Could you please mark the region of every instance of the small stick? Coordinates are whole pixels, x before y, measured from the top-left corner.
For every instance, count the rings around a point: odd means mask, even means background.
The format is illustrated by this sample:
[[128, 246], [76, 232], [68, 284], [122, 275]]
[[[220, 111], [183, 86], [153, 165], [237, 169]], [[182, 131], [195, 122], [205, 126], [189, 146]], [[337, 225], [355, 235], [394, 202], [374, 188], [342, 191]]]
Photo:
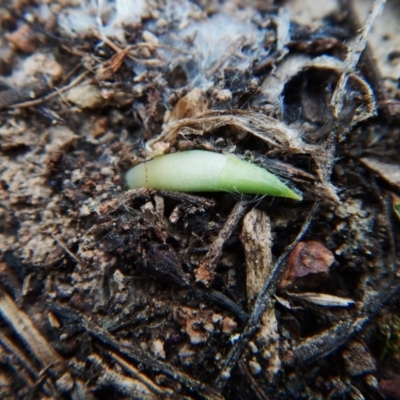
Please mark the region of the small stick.
[[367, 44], [367, 40], [373, 24], [375, 20], [383, 10], [386, 0], [376, 0], [369, 14], [367, 19], [361, 28], [359, 33], [354, 41], [349, 46], [349, 50], [346, 56], [345, 61], [346, 71], [341, 75], [331, 100], [331, 106], [334, 118], [338, 120], [343, 107], [343, 100], [345, 97], [345, 87], [348, 81], [349, 73], [355, 69], [364, 50]]
[[248, 322], [245, 328], [237, 341], [229, 353], [213, 386], [218, 390], [221, 390], [225, 385], [230, 377], [231, 371], [236, 365], [242, 353], [254, 334], [258, 330], [260, 319], [267, 308], [271, 297], [275, 292], [277, 286], [284, 272], [284, 262], [297, 243], [300, 241], [309, 227], [314, 216], [319, 206], [319, 202], [315, 203], [295, 240], [291, 243], [283, 254], [279, 258], [275, 264], [267, 281], [258, 296]]
[[222, 253], [222, 249], [224, 244], [229, 238], [237, 225], [247, 210], [248, 206], [247, 202], [239, 201], [236, 204], [217, 237], [211, 245], [209, 250], [198, 267], [195, 272], [196, 280], [203, 283], [207, 286], [211, 283], [215, 275], [215, 270]]
[[195, 205], [200, 207], [211, 208], [215, 207], [216, 203], [214, 199], [199, 196], [182, 192], [177, 192], [164, 190], [160, 190], [159, 193], [162, 196], [178, 201]]
[[91, 71], [85, 71], [74, 80], [68, 85], [51, 93], [50, 94], [35, 100], [25, 102], [11, 105], [10, 104], [9, 108], [26, 108], [42, 104], [46, 101], [51, 99], [64, 92], [79, 84], [90, 72]]
[[108, 354], [111, 358], [119, 364], [135, 378], [141, 382], [145, 385], [151, 390], [155, 393], [161, 396], [170, 396], [173, 394], [169, 388], [164, 388], [159, 386], [155, 383], [149, 378], [135, 367], [126, 361], [116, 353], [110, 350]]
[[57, 314], [76, 322], [92, 336], [98, 340], [104, 345], [106, 345], [116, 352], [124, 356], [131, 361], [143, 364], [148, 368], [166, 375], [179, 382], [191, 390], [196, 392], [203, 398], [207, 400], [223, 400], [223, 396], [219, 393], [207, 385], [179, 371], [172, 365], [166, 362], [156, 359], [144, 351], [138, 346], [129, 345], [120, 343], [111, 335], [106, 332], [103, 327], [99, 326], [82, 314], [72, 309], [53, 303], [47, 303], [49, 309]]
[[55, 235], [51, 234], [50, 236], [55, 240], [60, 247], [78, 263], [81, 268], [82, 266], [82, 268], [86, 266], [84, 262], [68, 248], [66, 244], [63, 240], [56, 237]]
[[259, 400], [269, 400], [269, 398], [261, 387], [257, 382], [248, 369], [245, 363], [241, 360], [240, 360], [238, 364], [239, 364], [239, 368], [242, 373], [248, 380], [250, 384], [250, 385], [254, 392], [256, 396]]

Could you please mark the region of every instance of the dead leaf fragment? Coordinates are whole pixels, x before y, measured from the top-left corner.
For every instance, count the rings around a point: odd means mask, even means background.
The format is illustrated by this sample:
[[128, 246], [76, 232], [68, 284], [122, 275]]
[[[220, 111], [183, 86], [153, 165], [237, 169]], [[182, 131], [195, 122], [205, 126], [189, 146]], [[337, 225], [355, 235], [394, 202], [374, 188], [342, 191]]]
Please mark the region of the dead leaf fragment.
[[287, 264], [287, 268], [284, 276], [280, 284], [280, 287], [285, 287], [295, 282], [297, 283], [298, 278], [302, 278], [312, 274], [326, 275], [328, 272], [330, 267], [335, 260], [333, 253], [325, 246], [321, 243], [316, 241], [310, 241], [306, 242], [299, 242], [290, 254]]
[[46, 152], [55, 155], [58, 151], [67, 149], [71, 145], [78, 139], [78, 136], [70, 129], [66, 126], [53, 126], [48, 129], [49, 138], [48, 142], [50, 143], [46, 145]]
[[37, 39], [35, 33], [32, 28], [28, 25], [22, 25], [19, 29], [15, 31], [10, 34], [6, 35], [6, 37], [10, 44], [19, 50], [25, 53], [32, 53], [36, 50], [37, 44]]
[[108, 61], [104, 62], [96, 73], [95, 79], [99, 82], [105, 80], [112, 79], [119, 69], [123, 63], [128, 54], [132, 47], [133, 46], [129, 46], [124, 49], [119, 51]]
[[328, 307], [347, 307], [355, 304], [354, 300], [347, 298], [340, 297], [328, 294], [320, 293], [304, 293], [298, 294], [292, 293], [288, 293], [289, 297], [297, 300], [302, 301], [316, 305]]
[[103, 135], [107, 131], [108, 125], [108, 119], [105, 117], [99, 117], [97, 118], [93, 118], [91, 126], [91, 132], [92, 136], [96, 139]]
[[205, 92], [199, 88], [195, 88], [182, 98], [178, 102], [172, 111], [167, 122], [170, 123], [178, 121], [182, 119], [189, 118], [193, 118], [199, 115], [204, 113], [208, 108], [208, 101]]
[[170, 247], [162, 245], [150, 245], [147, 254], [147, 266], [151, 274], [157, 277], [161, 277], [180, 286], [184, 286], [188, 285], [188, 280], [182, 268], [181, 263], [175, 251]]
[[223, 103], [230, 101], [232, 98], [232, 93], [230, 90], [226, 89], [220, 90], [216, 89], [213, 91], [213, 95], [216, 100]]
[[365, 158], [361, 158], [360, 160], [367, 168], [371, 170], [377, 174], [388, 183], [393, 186], [400, 190], [400, 166], [398, 165], [385, 163], [374, 158], [367, 157]]
[[67, 91], [65, 95], [65, 99], [70, 102], [83, 109], [90, 109], [103, 108], [108, 106], [111, 104], [117, 107], [123, 107], [129, 104], [133, 101], [133, 96], [131, 93], [121, 90], [107, 89], [103, 89], [93, 84], [84, 83], [72, 88]]
[[[50, 54], [35, 52], [35, 53], [24, 59], [21, 65], [21, 68], [13, 72], [12, 80], [15, 86], [20, 86], [22, 81], [25, 85], [27, 81], [33, 83], [43, 81], [48, 87], [52, 87], [56, 83], [64, 76], [64, 70], [60, 63], [56, 60], [54, 56]], [[30, 96], [30, 98], [38, 97], [38, 93], [36, 96]]]
[[375, 372], [377, 367], [375, 360], [365, 345], [357, 341], [353, 341], [348, 344], [346, 348], [342, 354], [345, 363], [345, 367], [348, 373], [352, 376], [356, 376], [363, 375], [367, 373]]
[[70, 373], [66, 371], [56, 382], [56, 386], [58, 390], [62, 393], [68, 393], [73, 389], [74, 385], [74, 380]]
[[98, 86], [87, 84], [83, 84], [70, 89], [65, 93], [66, 100], [77, 105], [80, 108], [87, 109], [91, 109], [104, 106], [106, 101], [101, 94], [101, 90]]

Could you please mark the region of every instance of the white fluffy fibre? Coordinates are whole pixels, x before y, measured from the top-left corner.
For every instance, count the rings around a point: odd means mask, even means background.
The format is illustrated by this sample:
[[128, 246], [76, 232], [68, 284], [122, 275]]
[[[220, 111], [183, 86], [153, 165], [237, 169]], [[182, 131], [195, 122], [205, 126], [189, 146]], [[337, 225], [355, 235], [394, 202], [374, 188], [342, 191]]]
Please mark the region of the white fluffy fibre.
[[[215, 71], [228, 67], [238, 68], [243, 70], [247, 69], [254, 58], [259, 56], [265, 58], [267, 52], [264, 48], [265, 30], [261, 29], [254, 21], [260, 18], [259, 14], [252, 8], [239, 9], [233, 4], [228, 1], [222, 5], [219, 11], [211, 16], [206, 15], [196, 4], [188, 0], [171, 0], [150, 3], [143, 0], [80, 0], [80, 6], [70, 6], [65, 8], [59, 13], [58, 20], [60, 26], [69, 36], [82, 36], [89, 34], [91, 29], [96, 29], [102, 36], [117, 39], [120, 43], [127, 44], [124, 35], [124, 31], [127, 26], [142, 23], [143, 30], [153, 33], [160, 43], [184, 51], [179, 53], [161, 49], [157, 50], [163, 59], [170, 63], [170, 67], [179, 64], [183, 66], [187, 65], [188, 84], [206, 89], [212, 84], [212, 76]], [[153, 12], [160, 17], [152, 19], [142, 19]], [[164, 28], [160, 24], [163, 20]]]
[[81, 0], [80, 7], [68, 8], [63, 10], [58, 16], [58, 22], [60, 27], [70, 36], [78, 36], [88, 34], [93, 28], [98, 30], [102, 35], [116, 38], [124, 43], [124, 27], [130, 24], [134, 24], [140, 22], [143, 14], [146, 12], [146, 4], [145, 0]]
[[71, 8], [65, 9], [59, 13], [58, 18], [58, 24], [60, 28], [64, 31], [63, 33], [74, 37], [83, 36], [89, 33], [91, 28], [96, 28], [96, 10], [88, 4], [85, 8]]
[[140, 22], [142, 16], [146, 10], [146, 5], [145, 0], [116, 0], [116, 16], [112, 24], [115, 25], [121, 25]]
[[[258, 16], [257, 12], [250, 8], [239, 10], [228, 4], [217, 13], [211, 16], [202, 16], [199, 8], [188, 0], [169, 0], [165, 12], [171, 21], [175, 21], [176, 30], [170, 36], [161, 38], [165, 43], [188, 52], [191, 58], [195, 60], [198, 67], [198, 74], [189, 75], [190, 84], [205, 89], [213, 82], [206, 76], [217, 64], [220, 68], [229, 66], [245, 70], [256, 55], [265, 55], [263, 42], [265, 33], [252, 21]], [[246, 45], [246, 53], [240, 52]]]
[[[238, 57], [243, 44], [258, 44], [257, 33], [253, 24], [251, 23], [249, 18], [238, 19], [234, 17], [220, 14], [216, 14], [210, 18], [192, 24], [181, 33], [187, 37], [194, 36], [192, 54], [197, 58], [202, 70], [206, 71], [213, 67], [214, 64], [220, 62], [221, 57], [228, 57], [226, 63], [237, 67], [241, 64], [245, 69], [248, 64], [248, 57], [242, 58]], [[236, 51], [238, 55], [227, 55]]]

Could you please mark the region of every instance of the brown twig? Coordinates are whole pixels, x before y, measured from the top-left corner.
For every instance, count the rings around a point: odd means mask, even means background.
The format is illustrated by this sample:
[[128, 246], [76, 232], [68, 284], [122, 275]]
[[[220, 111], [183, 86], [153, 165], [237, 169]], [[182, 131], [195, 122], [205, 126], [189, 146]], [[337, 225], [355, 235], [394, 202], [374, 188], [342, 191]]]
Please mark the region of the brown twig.
[[254, 392], [256, 396], [259, 400], [270, 400], [269, 398], [264, 391], [257, 382], [249, 371], [247, 367], [243, 361], [239, 359], [239, 368], [242, 373], [247, 379], [249, 381], [250, 385]]
[[263, 314], [267, 308], [271, 297], [274, 294], [281, 277], [282, 277], [284, 270], [284, 262], [297, 243], [300, 241], [309, 227], [315, 214], [319, 207], [319, 203], [315, 203], [311, 210], [298, 235], [276, 262], [271, 272], [271, 274], [257, 298], [248, 322], [240, 337], [235, 344], [229, 353], [213, 386], [219, 390], [220, 390], [224, 387], [230, 377], [231, 371], [236, 365], [242, 353], [255, 333], [258, 329], [260, 320]]
[[37, 329], [34, 325], [31, 319], [25, 312], [18, 308], [13, 299], [4, 291], [0, 287], [0, 313], [18, 335], [21, 340], [25, 343], [42, 367], [46, 367], [52, 365], [63, 362], [61, 358], [53, 348]]
[[206, 301], [210, 302], [215, 303], [234, 314], [239, 320], [243, 324], [247, 322], [248, 318], [248, 314], [246, 312], [243, 308], [228, 297], [222, 293], [218, 291], [213, 289], [194, 288], [189, 290], [189, 294], [194, 296], [198, 299], [202, 301]]
[[45, 96], [34, 100], [21, 103], [14, 104], [7, 106], [10, 108], [26, 108], [36, 106], [41, 104], [55, 97], [77, 85], [87, 77], [90, 72], [91, 71], [85, 71], [75, 79], [68, 85], [56, 90], [48, 95]]
[[61, 248], [77, 262], [80, 267], [85, 267], [86, 265], [80, 257], [79, 257], [71, 251], [63, 240], [52, 234], [50, 236], [54, 239]]
[[0, 111], [8, 108], [13, 107], [13, 104], [23, 102], [27, 99], [32, 99], [32, 97], [42, 96], [50, 90], [49, 85], [44, 80], [40, 79], [32, 83], [24, 85], [20, 87], [15, 87], [0, 91]]
[[[102, 40], [106, 44], [113, 50], [117, 53], [119, 53], [125, 51], [129, 51], [136, 48], [144, 47], [151, 48], [155, 46], [152, 44], [145, 43], [141, 43], [133, 45], [128, 46], [127, 48], [123, 49], [118, 46], [108, 38], [106, 37], [101, 36], [97, 31], [93, 30], [92, 30], [96, 37]], [[136, 62], [151, 66], [157, 66], [161, 64], [161, 61], [157, 59], [140, 59], [131, 55], [132, 54], [128, 54], [127, 57], [128, 58], [135, 62]]]
[[383, 10], [386, 0], [376, 0], [369, 14], [367, 19], [361, 28], [359, 33], [356, 37], [354, 41], [350, 43], [347, 55], [345, 59], [346, 71], [340, 76], [339, 81], [336, 87], [331, 100], [331, 106], [334, 118], [338, 120], [344, 105], [345, 93], [345, 89], [350, 73], [356, 68], [363, 51], [367, 44], [367, 40], [375, 20]]
[[[363, 307], [357, 317], [340, 323], [318, 335], [316, 335], [298, 345], [294, 352], [294, 356], [298, 362], [306, 364], [322, 358], [332, 353], [347, 342], [358, 333], [361, 332], [367, 323], [382, 310], [383, 305], [389, 301], [400, 289], [400, 279], [396, 278], [393, 282], [378, 292], [374, 292], [374, 295], [366, 294], [366, 300], [363, 304]], [[390, 269], [394, 270], [395, 266]]]
[[236, 204], [217, 237], [211, 245], [209, 250], [198, 267], [195, 272], [196, 280], [203, 283], [207, 286], [209, 286], [213, 279], [215, 274], [215, 270], [222, 253], [222, 249], [224, 244], [229, 238], [239, 222], [244, 215], [248, 208], [248, 203], [239, 200]]
[[126, 361], [115, 352], [109, 351], [108, 354], [111, 358], [119, 364], [132, 376], [137, 379], [145, 385], [155, 393], [161, 396], [170, 396], [173, 394], [170, 389], [161, 387], [155, 383], [144, 374], [135, 367]]

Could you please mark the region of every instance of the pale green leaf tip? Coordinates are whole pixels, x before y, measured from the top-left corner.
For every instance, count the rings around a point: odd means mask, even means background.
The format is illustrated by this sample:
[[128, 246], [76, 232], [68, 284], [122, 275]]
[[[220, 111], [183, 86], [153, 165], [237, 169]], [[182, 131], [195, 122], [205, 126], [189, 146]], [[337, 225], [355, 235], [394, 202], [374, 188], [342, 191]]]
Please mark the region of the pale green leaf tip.
[[192, 150], [184, 152], [173, 153], [157, 157], [150, 161], [140, 164], [127, 172], [126, 179], [128, 186], [132, 189], [137, 189], [143, 187], [172, 190], [184, 192], [215, 191], [236, 191], [240, 193], [266, 195], [287, 198], [300, 202], [303, 198], [302, 194], [291, 189], [277, 177], [261, 167], [255, 165], [232, 156], [201, 150]]
[[299, 201], [302, 201], [303, 200], [303, 196], [300, 194], [295, 192], [288, 188], [289, 192], [289, 194], [288, 198]]

